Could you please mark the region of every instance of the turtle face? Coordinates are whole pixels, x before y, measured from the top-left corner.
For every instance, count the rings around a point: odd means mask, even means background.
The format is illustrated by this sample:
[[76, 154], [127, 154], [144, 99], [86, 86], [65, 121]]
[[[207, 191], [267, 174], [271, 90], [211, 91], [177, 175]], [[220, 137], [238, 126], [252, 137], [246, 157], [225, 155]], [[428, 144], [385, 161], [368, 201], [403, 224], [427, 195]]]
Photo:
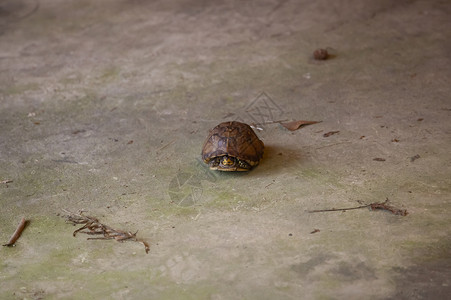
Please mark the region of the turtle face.
[[246, 162], [231, 156], [225, 155], [224, 156], [213, 158], [209, 163], [210, 169], [214, 170], [227, 171], [247, 171], [251, 169], [251, 166], [247, 163]]
[[219, 167], [224, 168], [231, 168], [235, 167], [236, 163], [237, 162], [235, 158], [226, 155], [222, 157], [220, 161]]

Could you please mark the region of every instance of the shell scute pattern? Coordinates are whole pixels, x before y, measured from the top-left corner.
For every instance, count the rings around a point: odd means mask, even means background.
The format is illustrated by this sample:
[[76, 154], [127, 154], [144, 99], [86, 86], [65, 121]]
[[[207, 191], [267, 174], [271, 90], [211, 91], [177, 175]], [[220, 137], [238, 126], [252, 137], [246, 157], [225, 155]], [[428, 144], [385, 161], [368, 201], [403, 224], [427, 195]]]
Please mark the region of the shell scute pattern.
[[209, 164], [210, 169], [224, 171], [247, 171], [258, 164], [263, 157], [264, 145], [262, 141], [257, 136], [250, 126], [244, 123], [234, 121], [230, 122], [224, 122], [218, 125], [211, 130], [202, 148], [202, 158], [205, 163]]

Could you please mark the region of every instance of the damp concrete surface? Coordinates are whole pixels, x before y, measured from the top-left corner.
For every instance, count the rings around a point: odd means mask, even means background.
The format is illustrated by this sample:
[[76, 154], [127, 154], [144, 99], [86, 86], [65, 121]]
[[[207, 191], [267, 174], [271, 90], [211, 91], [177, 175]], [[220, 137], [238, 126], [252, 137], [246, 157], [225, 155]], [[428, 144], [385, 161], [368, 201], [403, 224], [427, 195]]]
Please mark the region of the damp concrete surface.
[[[0, 299], [444, 299], [451, 294], [451, 122], [451, 5], [450, 1], [324, 1], [237, 1], [176, 1], [2, 0], [0, 10], [0, 241], [6, 244], [23, 216], [29, 222], [14, 246], [0, 248]], [[251, 172], [231, 173], [210, 171], [199, 158], [208, 130], [219, 123], [235, 119], [251, 124], [266, 147], [262, 163]], [[86, 240], [100, 235], [71, 234], [83, 225], [72, 226], [64, 216], [81, 211], [116, 230], [120, 230], [150, 244], [148, 255], [140, 241]], [[344, 209], [385, 202], [394, 208], [408, 211], [406, 216], [367, 207], [352, 210]], [[293, 131], [286, 130], [278, 121], [322, 121]], [[320, 47], [329, 50], [328, 60], [313, 60], [313, 52]]]

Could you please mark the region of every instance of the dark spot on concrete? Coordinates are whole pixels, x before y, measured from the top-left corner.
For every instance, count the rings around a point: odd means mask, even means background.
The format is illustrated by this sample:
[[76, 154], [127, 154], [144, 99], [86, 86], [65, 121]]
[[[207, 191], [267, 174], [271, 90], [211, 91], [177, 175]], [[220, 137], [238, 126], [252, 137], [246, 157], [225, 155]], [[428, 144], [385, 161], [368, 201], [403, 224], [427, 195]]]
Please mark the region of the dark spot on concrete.
[[335, 275], [344, 281], [353, 281], [361, 279], [368, 280], [372, 280], [377, 279], [374, 270], [366, 265], [365, 262], [359, 261], [361, 262], [351, 262], [351, 263], [343, 261], [339, 263], [335, 269], [332, 269], [330, 273]]
[[329, 260], [333, 259], [335, 257], [334, 256], [327, 254], [320, 254], [315, 257], [314, 257], [303, 263], [301, 263], [295, 264], [291, 266], [291, 270], [292, 270], [303, 275], [305, 275], [314, 269], [318, 266], [324, 264]]

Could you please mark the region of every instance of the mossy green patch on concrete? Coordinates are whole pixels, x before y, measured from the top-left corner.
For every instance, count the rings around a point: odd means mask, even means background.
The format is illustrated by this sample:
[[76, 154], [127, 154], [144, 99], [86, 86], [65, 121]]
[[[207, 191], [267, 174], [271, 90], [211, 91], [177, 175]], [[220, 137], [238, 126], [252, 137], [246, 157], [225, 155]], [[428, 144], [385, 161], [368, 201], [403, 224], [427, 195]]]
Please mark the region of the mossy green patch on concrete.
[[212, 198], [210, 202], [206, 203], [205, 202], [205, 207], [212, 209], [218, 209], [220, 210], [225, 209], [229, 210], [237, 207], [241, 204], [249, 200], [245, 197], [236, 193], [231, 192], [224, 190], [215, 190], [214, 194], [212, 195], [213, 199]]
[[83, 78], [82, 74], [76, 73], [71, 73], [73, 74], [69, 74], [65, 77], [61, 79], [60, 80], [61, 83], [65, 85], [71, 85], [78, 84], [82, 82]]
[[179, 204], [171, 200], [164, 200], [159, 199], [155, 200], [150, 200], [148, 209], [146, 209], [146, 215], [153, 217], [157, 217], [159, 218], [163, 216], [166, 218], [170, 218], [171, 216], [175, 216], [184, 218], [196, 216], [198, 213], [199, 203], [195, 203], [187, 205]]
[[101, 81], [105, 83], [105, 82], [109, 82], [113, 80], [117, 79], [120, 73], [120, 68], [116, 66], [111, 66], [102, 70], [100, 78]]
[[194, 299], [192, 300], [201, 299], [208, 299], [212, 297], [215, 293], [216, 289], [214, 286], [210, 285], [203, 283], [205, 284], [185, 285], [180, 285], [170, 289], [166, 289], [160, 293], [159, 292], [158, 298], [164, 300], [188, 299]]

